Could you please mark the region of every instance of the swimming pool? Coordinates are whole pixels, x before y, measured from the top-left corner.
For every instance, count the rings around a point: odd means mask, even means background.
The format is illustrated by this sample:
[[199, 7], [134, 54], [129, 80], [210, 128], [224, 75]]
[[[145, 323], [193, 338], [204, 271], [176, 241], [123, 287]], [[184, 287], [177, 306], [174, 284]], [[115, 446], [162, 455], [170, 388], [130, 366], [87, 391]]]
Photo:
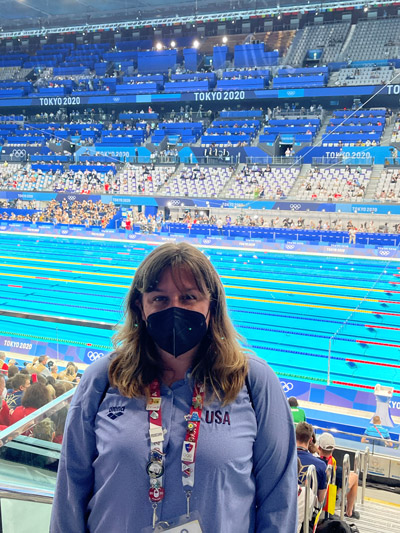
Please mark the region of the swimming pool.
[[[339, 386], [371, 389], [377, 382], [400, 389], [400, 321], [399, 262], [363, 259], [238, 250], [234, 249], [208, 249], [204, 246], [203, 251], [214, 264], [225, 287], [230, 315], [239, 332], [247, 339], [248, 345], [262, 358], [268, 361], [280, 377], [323, 384], [330, 383]], [[0, 310], [32, 313], [115, 325], [121, 320], [124, 299], [137, 266], [154, 246], [134, 242], [96, 241], [1, 234], [0, 239]], [[71, 350], [66, 359], [75, 357], [73, 348], [85, 347], [92, 353], [102, 354], [112, 349], [111, 341], [112, 331], [79, 325], [54, 323], [15, 317], [0, 316], [0, 340], [5, 350], [39, 355], [49, 346], [69, 345]]]

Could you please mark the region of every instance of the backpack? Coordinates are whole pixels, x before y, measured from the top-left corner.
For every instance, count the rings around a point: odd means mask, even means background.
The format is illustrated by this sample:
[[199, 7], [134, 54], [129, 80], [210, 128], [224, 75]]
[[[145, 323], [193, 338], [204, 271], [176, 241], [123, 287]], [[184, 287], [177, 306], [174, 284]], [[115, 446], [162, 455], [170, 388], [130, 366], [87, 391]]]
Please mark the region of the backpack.
[[316, 529], [316, 533], [359, 533], [358, 527], [354, 524], [348, 524], [347, 522], [337, 519], [333, 519], [331, 520], [326, 520], [318, 525]]

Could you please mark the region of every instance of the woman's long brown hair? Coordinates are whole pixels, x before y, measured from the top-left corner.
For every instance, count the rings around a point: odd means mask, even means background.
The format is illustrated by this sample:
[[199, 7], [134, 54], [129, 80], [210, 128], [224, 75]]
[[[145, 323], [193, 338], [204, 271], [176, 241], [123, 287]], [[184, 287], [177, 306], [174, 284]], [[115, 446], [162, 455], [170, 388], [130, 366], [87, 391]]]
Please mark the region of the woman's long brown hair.
[[205, 385], [208, 392], [212, 397], [216, 397], [226, 404], [234, 400], [243, 386], [248, 369], [247, 352], [239, 343], [241, 339], [228, 316], [224, 289], [218, 274], [207, 257], [195, 247], [186, 243], [167, 243], [155, 248], [143, 261], [136, 271], [131, 287], [125, 301], [125, 321], [114, 336], [113, 340], [116, 353], [109, 366], [109, 379], [112, 386], [117, 387], [122, 395], [132, 398], [146, 395], [149, 384], [156, 378], [161, 378], [163, 365], [155, 345], [147, 332], [146, 325], [142, 318], [140, 304], [143, 293], [152, 291], [157, 285], [164, 271], [170, 269], [178, 287], [180, 275], [184, 272], [192, 274], [199, 290], [210, 298], [210, 319], [207, 335], [203, 340], [195, 357], [191, 374], [194, 381]]

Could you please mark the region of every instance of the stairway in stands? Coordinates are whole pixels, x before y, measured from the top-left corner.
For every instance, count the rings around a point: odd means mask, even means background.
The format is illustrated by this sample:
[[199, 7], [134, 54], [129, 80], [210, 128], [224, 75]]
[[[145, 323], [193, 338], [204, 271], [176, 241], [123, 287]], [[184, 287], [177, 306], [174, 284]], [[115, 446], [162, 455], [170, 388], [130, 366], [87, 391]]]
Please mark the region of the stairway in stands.
[[357, 511], [360, 513], [360, 519], [357, 520], [345, 518], [348, 523], [355, 523], [361, 533], [369, 533], [400, 532], [400, 504], [381, 503], [375, 500], [373, 501], [367, 498], [366, 497], [364, 504], [356, 504]]

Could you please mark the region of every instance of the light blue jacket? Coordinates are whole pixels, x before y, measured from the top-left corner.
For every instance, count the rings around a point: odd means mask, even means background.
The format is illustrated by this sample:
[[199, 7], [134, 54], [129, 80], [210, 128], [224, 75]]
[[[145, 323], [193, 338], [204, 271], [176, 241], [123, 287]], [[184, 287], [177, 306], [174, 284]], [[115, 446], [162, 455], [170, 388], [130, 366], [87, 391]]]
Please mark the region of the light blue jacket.
[[[254, 404], [253, 410], [246, 385], [234, 402], [223, 408], [219, 402], [204, 405], [196, 456], [195, 483], [191, 500], [191, 509], [200, 513], [204, 533], [295, 533], [297, 524], [297, 456], [292, 416], [277, 376], [264, 361], [252, 356], [250, 363], [249, 381]], [[121, 396], [117, 390], [108, 386], [107, 371], [111, 356], [107, 356], [87, 368], [75, 394], [68, 415], [64, 436], [51, 522], [50, 533], [138, 533], [152, 524], [152, 508], [148, 497], [149, 479], [146, 470], [150, 449], [148, 413], [145, 409], [145, 399], [131, 399]], [[166, 453], [164, 483], [166, 496], [156, 511], [160, 520], [167, 520], [186, 513], [186, 498], [182, 487], [181, 454], [186, 425], [184, 417], [189, 412], [192, 396], [192, 387], [189, 377], [168, 387], [161, 387], [163, 428], [167, 429], [163, 446]]]

